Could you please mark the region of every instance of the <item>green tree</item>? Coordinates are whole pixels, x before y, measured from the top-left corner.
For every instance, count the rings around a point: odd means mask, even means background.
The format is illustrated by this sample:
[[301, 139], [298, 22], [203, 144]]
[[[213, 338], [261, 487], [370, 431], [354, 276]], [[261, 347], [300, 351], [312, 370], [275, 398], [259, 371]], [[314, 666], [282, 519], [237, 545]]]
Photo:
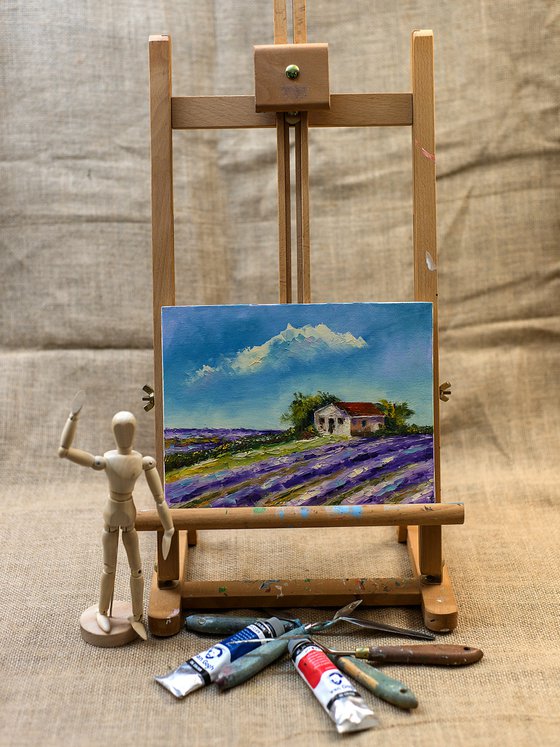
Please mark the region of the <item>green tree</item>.
[[409, 406], [407, 402], [390, 402], [387, 400], [383, 399], [376, 404], [385, 416], [385, 430], [390, 431], [397, 431], [407, 428], [407, 419], [415, 413]]
[[307, 395], [300, 392], [296, 392], [287, 412], [281, 416], [281, 420], [292, 425], [296, 434], [299, 435], [313, 427], [313, 416], [315, 411], [321, 407], [341, 400], [340, 398], [327, 392], [318, 391], [315, 395]]

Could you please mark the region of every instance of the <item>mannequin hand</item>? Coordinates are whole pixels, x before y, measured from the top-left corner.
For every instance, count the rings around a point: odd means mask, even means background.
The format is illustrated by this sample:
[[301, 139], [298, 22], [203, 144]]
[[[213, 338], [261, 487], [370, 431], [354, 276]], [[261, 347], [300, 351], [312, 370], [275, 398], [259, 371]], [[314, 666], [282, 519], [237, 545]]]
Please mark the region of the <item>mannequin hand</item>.
[[175, 530], [173, 527], [164, 532], [162, 540], [162, 550], [163, 558], [167, 559], [170, 550], [171, 544], [171, 540], [174, 534]]
[[82, 408], [85, 400], [85, 392], [81, 390], [76, 393], [76, 394], [72, 402], [71, 407], [70, 415], [69, 417], [73, 420], [77, 420], [77, 419]]

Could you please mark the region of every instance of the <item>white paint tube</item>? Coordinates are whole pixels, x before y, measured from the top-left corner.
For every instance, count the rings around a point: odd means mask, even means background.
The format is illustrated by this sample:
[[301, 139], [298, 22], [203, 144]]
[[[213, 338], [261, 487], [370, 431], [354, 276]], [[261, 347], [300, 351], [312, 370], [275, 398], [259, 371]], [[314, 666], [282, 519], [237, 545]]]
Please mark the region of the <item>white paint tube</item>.
[[252, 624], [208, 649], [198, 654], [164, 676], [156, 676], [155, 680], [178, 698], [182, 698], [194, 691], [208, 685], [216, 679], [223, 668], [235, 660], [259, 647], [264, 643], [281, 635], [293, 629], [299, 622], [272, 617], [265, 620], [260, 620]]

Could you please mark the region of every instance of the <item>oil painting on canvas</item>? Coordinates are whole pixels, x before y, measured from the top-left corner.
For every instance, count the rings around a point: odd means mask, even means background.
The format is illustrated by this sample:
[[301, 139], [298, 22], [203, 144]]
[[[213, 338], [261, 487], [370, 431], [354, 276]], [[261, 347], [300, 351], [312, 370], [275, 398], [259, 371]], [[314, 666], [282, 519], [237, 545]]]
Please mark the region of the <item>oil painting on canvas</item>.
[[434, 501], [433, 466], [432, 304], [416, 303], [368, 303], [163, 307], [162, 316], [166, 501], [174, 507], [215, 507], [352, 506], [386, 503], [425, 503]]

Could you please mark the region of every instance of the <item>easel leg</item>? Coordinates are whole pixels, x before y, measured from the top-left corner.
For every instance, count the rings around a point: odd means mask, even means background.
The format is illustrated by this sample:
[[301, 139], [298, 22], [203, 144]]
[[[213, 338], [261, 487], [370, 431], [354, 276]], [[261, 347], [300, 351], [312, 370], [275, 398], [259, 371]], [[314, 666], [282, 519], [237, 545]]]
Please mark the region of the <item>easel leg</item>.
[[407, 540], [408, 533], [407, 532], [407, 526], [400, 526], [398, 527], [397, 528], [397, 541], [400, 543], [405, 543]]
[[[157, 636], [166, 637], [179, 633], [182, 624], [181, 603], [181, 581], [170, 587], [161, 588], [158, 579], [158, 573], [154, 571], [152, 580], [148, 612], [148, 618], [149, 628], [152, 634]], [[182, 578], [186, 571], [187, 547], [187, 531], [176, 531], [173, 539], [177, 538], [179, 564]]]
[[171, 586], [176, 585], [180, 577], [180, 571], [181, 567], [179, 545], [179, 533], [176, 531], [172, 538], [169, 553], [166, 559], [163, 558], [162, 545], [163, 531], [158, 529], [157, 536], [157, 564], [158, 582], [160, 586]]
[[457, 625], [458, 609], [450, 578], [446, 566], [442, 566], [441, 583], [427, 583], [420, 569], [419, 528], [415, 526], [409, 526], [407, 544], [413, 572], [420, 582], [421, 601], [424, 621], [425, 626], [432, 631], [445, 632], [453, 630]]
[[197, 545], [198, 538], [196, 529], [190, 529], [187, 533], [187, 543], [189, 547], [193, 547]]
[[443, 560], [442, 562], [442, 528], [439, 526], [422, 526], [418, 528], [419, 554], [420, 573], [436, 581], [441, 579]]

